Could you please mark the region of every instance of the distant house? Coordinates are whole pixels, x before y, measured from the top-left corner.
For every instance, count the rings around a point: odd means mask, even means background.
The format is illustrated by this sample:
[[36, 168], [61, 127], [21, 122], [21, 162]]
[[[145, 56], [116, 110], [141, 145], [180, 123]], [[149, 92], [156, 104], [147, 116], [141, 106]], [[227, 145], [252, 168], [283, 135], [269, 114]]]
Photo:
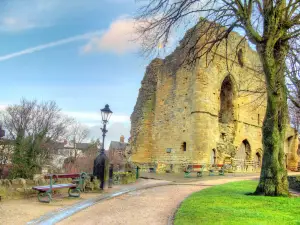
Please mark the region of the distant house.
[[[66, 142], [59, 143], [55, 143], [57, 144], [56, 149], [52, 155], [51, 167], [59, 170], [63, 170], [64, 164], [68, 158], [70, 160], [75, 160], [75, 158], [79, 158], [83, 156], [85, 151], [90, 147], [89, 143], [77, 143], [74, 145], [73, 143], [69, 143], [65, 141]], [[48, 164], [45, 168], [44, 173], [48, 173], [49, 172], [46, 168], [50, 166]]]
[[114, 169], [117, 170], [124, 170], [124, 168], [126, 161], [125, 154], [125, 150], [128, 145], [129, 144], [124, 142], [125, 139], [123, 135], [120, 137], [120, 141], [111, 141], [108, 152], [108, 157], [110, 161], [110, 163], [114, 165]]
[[94, 160], [99, 153], [99, 145], [82, 143], [76, 145], [77, 151], [80, 147], [81, 151], [77, 158], [73, 156], [66, 158], [65, 159], [63, 163], [63, 172], [70, 173], [76, 173], [83, 172], [92, 173], [93, 171]]
[[[61, 142], [55, 141], [51, 141], [42, 145], [49, 153], [50, 158], [48, 160], [47, 164], [44, 164], [40, 171], [43, 173], [48, 173], [54, 171], [59, 171], [63, 172], [64, 168], [63, 167], [66, 159], [74, 160], [76, 158], [85, 157], [84, 152], [90, 149], [90, 143], [76, 143], [75, 145], [72, 143], [68, 143], [66, 140]], [[2, 138], [0, 141], [0, 178], [8, 177], [9, 171], [12, 167], [12, 157], [14, 149], [14, 140]]]

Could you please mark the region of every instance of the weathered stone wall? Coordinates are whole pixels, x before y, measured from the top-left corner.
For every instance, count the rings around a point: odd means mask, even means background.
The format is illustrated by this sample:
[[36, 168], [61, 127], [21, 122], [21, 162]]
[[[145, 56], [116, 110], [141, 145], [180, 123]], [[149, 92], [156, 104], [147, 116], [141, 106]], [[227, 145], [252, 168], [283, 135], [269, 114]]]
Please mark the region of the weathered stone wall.
[[299, 143], [298, 134], [296, 130], [290, 127], [289, 127], [286, 132], [286, 139], [284, 144], [285, 148], [285, 153], [286, 161], [288, 169], [295, 171], [299, 170], [298, 169], [299, 155], [297, 154], [298, 152], [298, 147]]
[[[156, 59], [148, 66], [134, 111], [131, 117], [132, 124], [131, 135], [132, 139], [131, 144], [132, 155], [131, 160], [136, 163], [155, 163], [160, 167], [165, 168], [169, 166], [168, 170], [178, 171], [188, 163], [223, 163], [226, 157], [235, 157], [244, 142], [250, 143], [250, 155], [244, 156], [253, 161], [258, 153], [262, 158], [262, 135], [261, 128], [265, 113], [266, 102], [265, 97], [264, 77], [261, 71], [261, 66], [258, 56], [238, 34], [230, 33], [226, 46], [225, 40], [217, 50], [212, 63], [207, 64], [205, 58], [198, 60], [193, 68], [188, 69], [179, 65], [179, 58], [183, 56], [179, 47], [171, 55], [162, 60]], [[290, 138], [286, 148], [287, 154], [287, 162], [293, 166], [297, 162], [295, 151], [298, 145], [297, 134], [290, 128], [287, 133], [287, 138]], [[228, 80], [230, 95], [225, 102], [221, 103], [220, 96], [223, 89], [221, 84]], [[232, 109], [232, 113], [222, 114], [221, 104], [225, 107]], [[213, 159], [213, 149], [216, 154], [216, 159]], [[223, 122], [222, 117], [230, 118]], [[164, 163], [168, 166], [160, 166]], [[211, 53], [208, 58], [213, 57]]]
[[[139, 94], [136, 105], [133, 112], [131, 116], [131, 143], [133, 143], [131, 151], [135, 154], [135, 162], [151, 162], [151, 149], [153, 148], [152, 135], [152, 126], [154, 118], [155, 103], [156, 97], [157, 79], [158, 69], [162, 63], [162, 60], [156, 58], [147, 68], [145, 76], [142, 82], [142, 86], [140, 89]], [[142, 152], [137, 152], [137, 149], [143, 149], [143, 154], [138, 154]]]

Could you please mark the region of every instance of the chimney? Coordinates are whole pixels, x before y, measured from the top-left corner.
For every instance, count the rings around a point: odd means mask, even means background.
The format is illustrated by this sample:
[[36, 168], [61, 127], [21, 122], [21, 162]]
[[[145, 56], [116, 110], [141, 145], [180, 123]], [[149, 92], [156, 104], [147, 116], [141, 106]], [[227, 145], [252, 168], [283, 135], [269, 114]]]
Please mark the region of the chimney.
[[121, 135], [120, 140], [121, 143], [124, 143], [124, 139], [125, 139], [123, 135]]

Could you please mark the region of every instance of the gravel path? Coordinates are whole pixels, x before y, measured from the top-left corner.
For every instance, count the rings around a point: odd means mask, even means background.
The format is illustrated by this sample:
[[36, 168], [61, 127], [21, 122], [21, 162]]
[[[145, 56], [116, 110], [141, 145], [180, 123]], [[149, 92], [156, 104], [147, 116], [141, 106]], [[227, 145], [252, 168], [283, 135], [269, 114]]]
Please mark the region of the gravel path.
[[60, 225], [65, 225], [69, 224], [76, 225], [92, 225], [96, 224], [107, 225], [121, 225], [125, 224], [132, 225], [145, 225], [149, 224], [160, 225], [167, 225], [169, 218], [174, 212], [176, 208], [186, 197], [192, 193], [214, 185], [221, 184], [233, 181], [245, 180], [257, 178], [257, 176], [251, 177], [226, 178], [218, 180], [213, 180], [189, 183], [185, 185], [171, 185], [147, 189], [133, 192], [105, 201], [97, 204], [78, 213], [58, 223]]
[[[82, 201], [87, 200], [93, 198], [101, 197], [103, 195], [100, 193], [82, 193], [80, 198], [68, 198], [68, 193], [63, 193], [62, 196], [55, 196], [52, 202], [48, 204], [44, 204], [39, 202], [36, 197], [31, 198], [27, 199], [9, 200], [5, 200], [0, 202], [0, 225], [20, 225], [25, 224], [33, 219], [37, 219], [46, 214], [51, 213], [60, 212], [64, 208], [68, 206], [73, 205]], [[144, 180], [142, 179], [137, 182], [133, 184], [115, 186], [111, 189], [106, 189], [104, 194], [121, 190], [125, 188], [140, 187], [157, 184], [166, 183], [166, 181], [156, 180]]]

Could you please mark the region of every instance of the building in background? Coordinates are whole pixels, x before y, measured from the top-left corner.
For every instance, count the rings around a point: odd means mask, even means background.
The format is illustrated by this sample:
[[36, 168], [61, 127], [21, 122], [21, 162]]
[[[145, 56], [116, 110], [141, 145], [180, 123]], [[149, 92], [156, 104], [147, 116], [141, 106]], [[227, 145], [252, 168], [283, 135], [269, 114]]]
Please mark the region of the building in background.
[[51, 160], [52, 159], [49, 163], [49, 165], [45, 165], [42, 170], [43, 173], [47, 173], [53, 170], [64, 172], [65, 172], [65, 168], [64, 168], [66, 163], [70, 163], [70, 161], [73, 165], [77, 159], [84, 157], [84, 153], [89, 149], [90, 145], [89, 143], [76, 143], [75, 145], [71, 142], [70, 142], [65, 141], [60, 143], [56, 143], [56, 147], [51, 156]]
[[114, 170], [119, 171], [124, 171], [126, 162], [125, 152], [126, 148], [128, 145], [128, 143], [125, 143], [125, 139], [123, 135], [120, 137], [120, 141], [111, 141], [108, 152], [109, 163], [114, 165]]

